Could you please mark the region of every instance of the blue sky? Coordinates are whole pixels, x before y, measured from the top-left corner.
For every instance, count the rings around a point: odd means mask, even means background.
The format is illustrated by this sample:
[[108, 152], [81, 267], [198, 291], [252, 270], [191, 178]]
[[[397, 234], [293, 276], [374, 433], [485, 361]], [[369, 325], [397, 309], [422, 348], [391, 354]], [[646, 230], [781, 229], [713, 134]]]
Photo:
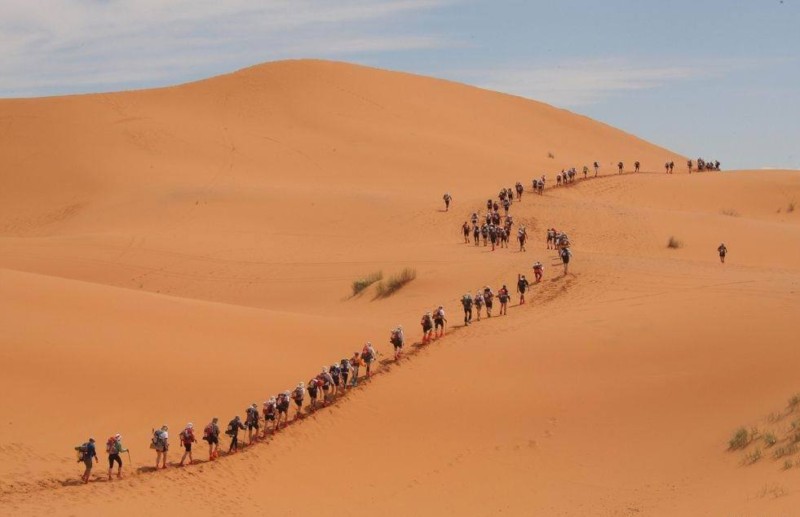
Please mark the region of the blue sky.
[[334, 59], [440, 77], [540, 100], [589, 116], [685, 154], [719, 159], [725, 168], [800, 167], [800, 0], [670, 0], [562, 0], [558, 1], [416, 0], [3, 0], [0, 4], [0, 97], [19, 97], [103, 91], [169, 85], [224, 73], [265, 61], [306, 57]]

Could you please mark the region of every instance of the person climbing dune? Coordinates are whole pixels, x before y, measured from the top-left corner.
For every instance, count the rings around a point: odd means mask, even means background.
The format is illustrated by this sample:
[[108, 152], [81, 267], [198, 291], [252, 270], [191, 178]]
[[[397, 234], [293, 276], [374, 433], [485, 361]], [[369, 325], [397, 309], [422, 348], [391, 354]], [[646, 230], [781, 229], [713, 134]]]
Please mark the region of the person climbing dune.
[[209, 461], [215, 460], [219, 454], [218, 447], [219, 449], [219, 439], [220, 429], [218, 423], [218, 417], [213, 417], [212, 421], [204, 427], [203, 440], [207, 442], [209, 447]]
[[121, 435], [117, 434], [111, 437], [110, 437], [106, 444], [106, 451], [108, 455], [108, 461], [109, 465], [108, 472], [108, 480], [111, 481], [112, 477], [113, 467], [115, 463], [118, 465], [117, 475], [118, 479], [122, 477], [122, 471], [123, 463], [120, 454], [128, 451], [122, 446]]
[[193, 423], [188, 423], [184, 430], [179, 434], [179, 438], [184, 448], [184, 453], [179, 463], [179, 466], [183, 466], [188, 455], [190, 466], [193, 462], [192, 451], [192, 446], [196, 441], [193, 430]]
[[96, 451], [95, 441], [94, 437], [90, 437], [87, 442], [75, 448], [79, 452], [78, 461], [84, 463], [85, 470], [81, 477], [84, 484], [88, 483], [93, 465], [93, 459], [95, 463], [99, 462]]

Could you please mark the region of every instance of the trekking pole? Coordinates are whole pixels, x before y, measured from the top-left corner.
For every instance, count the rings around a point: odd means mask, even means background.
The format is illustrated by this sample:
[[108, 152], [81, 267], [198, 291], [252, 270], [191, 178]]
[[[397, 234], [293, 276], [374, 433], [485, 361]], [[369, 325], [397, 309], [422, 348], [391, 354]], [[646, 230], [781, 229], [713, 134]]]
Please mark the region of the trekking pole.
[[130, 451], [131, 450], [128, 450], [126, 451], [129, 458], [129, 464], [132, 469], [133, 466]]

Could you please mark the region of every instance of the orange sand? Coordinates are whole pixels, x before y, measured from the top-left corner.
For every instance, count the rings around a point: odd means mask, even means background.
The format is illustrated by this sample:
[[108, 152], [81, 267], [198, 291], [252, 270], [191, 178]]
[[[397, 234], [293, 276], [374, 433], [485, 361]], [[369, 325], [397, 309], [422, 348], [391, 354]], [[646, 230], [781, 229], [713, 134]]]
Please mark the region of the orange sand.
[[[0, 381], [0, 510], [17, 515], [307, 515], [337, 508], [348, 515], [454, 515], [786, 515], [797, 505], [797, 467], [784, 471], [767, 449], [756, 465], [741, 467], [742, 454], [724, 450], [735, 427], [757, 425], [797, 390], [795, 320], [800, 312], [800, 215], [786, 208], [800, 197], [800, 172], [786, 171], [685, 174], [685, 158], [587, 118], [527, 100], [433, 79], [328, 62], [295, 61], [270, 64], [175, 88], [98, 95], [0, 101], [0, 352], [4, 369]], [[295, 385], [371, 340], [389, 357], [388, 330], [401, 322], [410, 343], [419, 339], [419, 314], [443, 302], [452, 327], [460, 327], [459, 297], [467, 290], [513, 282], [538, 259], [546, 264], [545, 278], [521, 308], [512, 303], [508, 316], [453, 330], [450, 336], [394, 366], [332, 408], [291, 427], [268, 443], [215, 463], [148, 474], [154, 458], [147, 446], [151, 427], [168, 422], [174, 439], [170, 459], [178, 460], [177, 432], [188, 420], [201, 427], [216, 414], [224, 423], [250, 403]], [[527, 253], [463, 245], [459, 225], [503, 187], [520, 180], [527, 193], [511, 210], [532, 236]], [[418, 278], [390, 299], [374, 300], [374, 287], [358, 298], [349, 298], [350, 281], [377, 269], [389, 276], [407, 266], [417, 269]], [[105, 483], [104, 439], [120, 431], [135, 463], [123, 482]], [[71, 450], [91, 434], [99, 441], [98, 481], [86, 487], [73, 485], [82, 471]], [[574, 242], [570, 276], [562, 277], [555, 253], [544, 249], [544, 230], [552, 225], [567, 232]], [[599, 160], [603, 177], [554, 190], [554, 173], [564, 167], [589, 165]], [[547, 173], [545, 196], [530, 194], [530, 179]], [[650, 172], [616, 176], [618, 160]], [[715, 250], [721, 240], [729, 247], [728, 263], [720, 266]], [[663, 175], [662, 163], [675, 160], [676, 175]], [[450, 212], [442, 212], [444, 191], [454, 196]], [[683, 241], [682, 249], [666, 249], [670, 235]], [[195, 457], [206, 459], [203, 441]]]

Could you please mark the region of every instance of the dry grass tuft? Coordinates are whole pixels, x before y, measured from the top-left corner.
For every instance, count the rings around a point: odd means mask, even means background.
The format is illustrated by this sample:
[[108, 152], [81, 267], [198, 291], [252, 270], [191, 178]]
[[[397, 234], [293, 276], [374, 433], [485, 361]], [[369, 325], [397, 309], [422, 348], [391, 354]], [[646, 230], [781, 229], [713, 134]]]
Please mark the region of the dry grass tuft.
[[382, 279], [383, 277], [382, 271], [378, 271], [370, 274], [365, 277], [352, 281], [352, 295], [355, 296], [359, 294], [372, 284]]
[[391, 277], [385, 282], [381, 281], [376, 288], [376, 298], [385, 298], [391, 296], [407, 284], [416, 278], [416, 270], [412, 268], [404, 268], [400, 273]]

